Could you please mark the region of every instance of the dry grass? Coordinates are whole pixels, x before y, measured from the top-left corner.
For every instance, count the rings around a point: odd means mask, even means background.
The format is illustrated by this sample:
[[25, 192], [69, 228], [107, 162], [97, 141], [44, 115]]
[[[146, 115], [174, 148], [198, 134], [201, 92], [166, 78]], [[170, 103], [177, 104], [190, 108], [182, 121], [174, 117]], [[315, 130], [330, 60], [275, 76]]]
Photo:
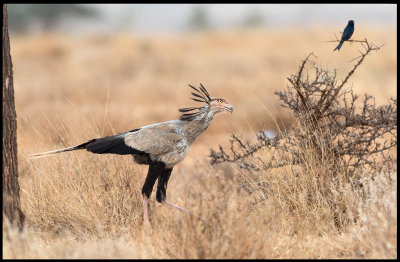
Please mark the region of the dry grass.
[[[332, 178], [325, 172], [327, 160], [315, 159], [311, 150], [307, 155], [307, 167], [299, 177], [296, 168], [281, 169], [270, 172], [249, 173], [230, 165], [211, 166], [207, 161], [208, 150], [227, 143], [230, 132], [241, 133], [251, 140], [258, 129], [280, 129], [292, 119], [281, 107], [273, 91], [283, 89], [287, 75], [295, 71], [304, 55], [313, 50], [322, 65], [338, 68], [338, 75], [344, 74], [352, 66], [348, 61], [356, 56], [358, 47], [345, 44], [340, 53], [332, 52], [334, 44], [320, 42], [332, 39], [336, 29], [317, 29], [308, 33], [295, 28], [283, 32], [271, 30], [257, 31], [205, 33], [180, 36], [140, 36], [124, 35], [79, 38], [51, 35], [11, 38], [18, 123], [19, 164], [22, 208], [28, 221], [21, 235], [5, 222], [3, 226], [3, 250], [6, 258], [397, 258], [397, 180], [394, 171], [371, 175], [366, 172], [362, 188], [357, 190], [340, 177]], [[94, 155], [86, 152], [72, 152], [31, 161], [26, 160], [27, 154], [78, 144], [91, 138], [133, 129], [140, 126], [178, 118], [177, 109], [190, 105], [187, 84], [203, 83], [213, 96], [223, 96], [235, 106], [234, 114], [217, 116], [207, 131], [196, 141], [184, 162], [175, 167], [168, 188], [168, 199], [207, 219], [203, 221], [156, 203], [152, 195], [150, 218], [154, 228], [150, 237], [143, 236], [142, 229], [141, 187], [147, 171], [146, 167], [133, 164], [130, 157]], [[396, 96], [396, 29], [371, 28], [367, 31], [360, 27], [353, 36], [387, 44], [380, 52], [371, 56], [353, 78], [354, 89], [360, 93], [367, 92], [375, 96], [378, 104], [386, 103], [388, 95]], [[339, 220], [344, 207], [350, 215], [361, 219], [350, 219], [339, 229], [335, 222]], [[241, 186], [241, 180], [254, 185], [252, 195]], [[265, 190], [259, 190], [258, 183], [265, 183]]]

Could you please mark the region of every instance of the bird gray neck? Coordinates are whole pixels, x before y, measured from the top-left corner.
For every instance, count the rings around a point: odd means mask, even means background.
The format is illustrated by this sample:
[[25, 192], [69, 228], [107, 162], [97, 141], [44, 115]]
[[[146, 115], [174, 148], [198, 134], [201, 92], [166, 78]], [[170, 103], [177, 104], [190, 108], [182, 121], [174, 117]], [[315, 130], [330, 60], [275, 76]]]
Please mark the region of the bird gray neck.
[[188, 121], [185, 121], [186, 123], [184, 130], [185, 137], [187, 142], [189, 145], [193, 143], [196, 138], [205, 130], [207, 129], [211, 122], [216, 112], [206, 109], [203, 113]]

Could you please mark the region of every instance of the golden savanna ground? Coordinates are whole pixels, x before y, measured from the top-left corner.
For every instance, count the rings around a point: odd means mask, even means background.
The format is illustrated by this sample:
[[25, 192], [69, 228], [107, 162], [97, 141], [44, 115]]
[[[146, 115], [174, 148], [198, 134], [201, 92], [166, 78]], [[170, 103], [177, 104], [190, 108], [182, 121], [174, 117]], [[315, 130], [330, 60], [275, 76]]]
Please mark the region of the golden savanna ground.
[[[107, 36], [77, 36], [53, 35], [11, 36], [11, 48], [14, 70], [14, 82], [18, 129], [18, 151], [22, 209], [26, 216], [26, 227], [21, 236], [4, 224], [9, 233], [3, 243], [4, 257], [12, 258], [397, 258], [397, 183], [395, 174], [375, 174], [373, 181], [366, 174], [364, 190], [368, 191], [369, 198], [345, 185], [337, 188], [337, 196], [347, 209], [357, 211], [363, 222], [351, 224], [339, 231], [333, 223], [332, 212], [317, 195], [318, 205], [308, 206], [304, 191], [319, 192], [312, 174], [298, 178], [288, 171], [262, 172], [255, 178], [233, 165], [210, 166], [209, 149], [228, 145], [230, 133], [242, 134], [245, 139], [253, 140], [257, 130], [282, 129], [293, 117], [282, 108], [274, 91], [283, 89], [287, 83], [286, 77], [295, 72], [307, 54], [313, 52], [318, 57], [313, 59], [317, 64], [332, 71], [336, 68], [340, 80], [354, 65], [348, 62], [359, 55], [360, 44], [345, 43], [339, 53], [332, 51], [338, 43], [327, 43], [341, 30], [331, 27], [312, 28], [270, 29], [243, 31], [219, 31], [178, 35], [147, 36], [124, 33]], [[158, 204], [152, 194], [150, 215], [153, 231], [150, 236], [143, 235], [141, 189], [148, 167], [134, 164], [129, 156], [95, 155], [81, 150], [28, 161], [26, 155], [79, 144], [93, 138], [124, 132], [141, 126], [179, 118], [177, 109], [193, 105], [188, 84], [196, 86], [201, 82], [213, 96], [225, 97], [234, 107], [234, 113], [217, 115], [210, 126], [192, 146], [186, 159], [175, 167], [168, 185], [168, 200], [208, 219], [203, 221]], [[369, 55], [348, 83], [360, 96], [366, 92], [376, 97], [377, 104], [385, 104], [390, 96], [396, 97], [397, 69], [396, 28], [358, 25], [352, 39], [366, 39], [378, 45], [385, 44], [380, 51]], [[255, 192], [251, 194], [241, 188], [239, 181], [247, 180], [249, 184], [268, 181], [272, 194], [254, 205]], [[287, 200], [298, 207], [295, 213], [285, 209]]]

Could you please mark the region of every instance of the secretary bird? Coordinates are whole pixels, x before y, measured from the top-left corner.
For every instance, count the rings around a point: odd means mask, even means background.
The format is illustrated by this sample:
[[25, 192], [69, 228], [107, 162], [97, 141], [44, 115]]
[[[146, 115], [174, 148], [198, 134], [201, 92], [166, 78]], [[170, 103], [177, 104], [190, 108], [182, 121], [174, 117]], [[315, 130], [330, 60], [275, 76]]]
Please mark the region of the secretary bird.
[[224, 98], [212, 98], [201, 83], [199, 89], [189, 85], [196, 93], [192, 92], [193, 98], [190, 98], [197, 102], [205, 103], [206, 105], [199, 107], [182, 108], [178, 110], [183, 113], [179, 120], [175, 120], [149, 125], [116, 135], [93, 139], [85, 143], [75, 146], [31, 155], [32, 159], [56, 153], [85, 149], [90, 152], [98, 154], [108, 154], [131, 155], [136, 163], [145, 165], [149, 165], [148, 173], [142, 188], [144, 215], [144, 222], [149, 223], [148, 208], [148, 200], [152, 192], [154, 184], [158, 178], [156, 196], [156, 200], [161, 203], [174, 207], [185, 212], [181, 207], [166, 201], [166, 190], [168, 181], [175, 165], [184, 160], [188, 152], [191, 145], [198, 136], [208, 128], [215, 114], [226, 111], [233, 113], [233, 108]]

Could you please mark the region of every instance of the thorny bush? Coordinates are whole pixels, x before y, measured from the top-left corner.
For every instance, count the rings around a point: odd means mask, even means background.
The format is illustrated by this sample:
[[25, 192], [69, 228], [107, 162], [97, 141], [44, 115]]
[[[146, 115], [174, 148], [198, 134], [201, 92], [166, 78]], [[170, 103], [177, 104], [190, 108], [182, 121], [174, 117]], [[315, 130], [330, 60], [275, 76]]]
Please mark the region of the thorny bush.
[[[220, 146], [218, 151], [211, 149], [211, 165], [226, 162], [235, 163], [250, 174], [280, 168], [290, 168], [297, 176], [307, 174], [315, 163], [320, 167], [316, 172], [328, 180], [339, 177], [347, 182], [360, 180], [362, 174], [368, 173], [372, 175], [382, 171], [382, 168], [390, 166], [396, 168], [392, 149], [397, 148], [397, 98], [391, 98], [388, 104], [381, 106], [376, 106], [374, 98], [366, 94], [362, 99], [354, 93], [351, 87], [345, 88], [349, 79], [369, 54], [381, 48], [365, 40], [352, 40], [361, 43], [364, 49], [357, 58], [353, 59], [355, 64], [342, 81], [338, 80], [336, 73], [319, 67], [311, 60], [315, 56], [311, 53], [302, 62], [297, 73], [290, 75], [287, 79], [289, 83], [284, 91], [275, 92], [284, 107], [289, 109], [293, 114], [295, 118], [294, 124], [286, 130], [280, 132], [273, 138], [267, 136], [265, 132], [261, 131], [257, 133], [257, 139], [255, 143], [244, 142], [240, 136], [233, 134], [230, 140], [230, 153]], [[260, 189], [267, 192], [266, 183], [257, 183]], [[248, 186], [245, 181], [241, 186], [249, 191], [255, 186]]]

